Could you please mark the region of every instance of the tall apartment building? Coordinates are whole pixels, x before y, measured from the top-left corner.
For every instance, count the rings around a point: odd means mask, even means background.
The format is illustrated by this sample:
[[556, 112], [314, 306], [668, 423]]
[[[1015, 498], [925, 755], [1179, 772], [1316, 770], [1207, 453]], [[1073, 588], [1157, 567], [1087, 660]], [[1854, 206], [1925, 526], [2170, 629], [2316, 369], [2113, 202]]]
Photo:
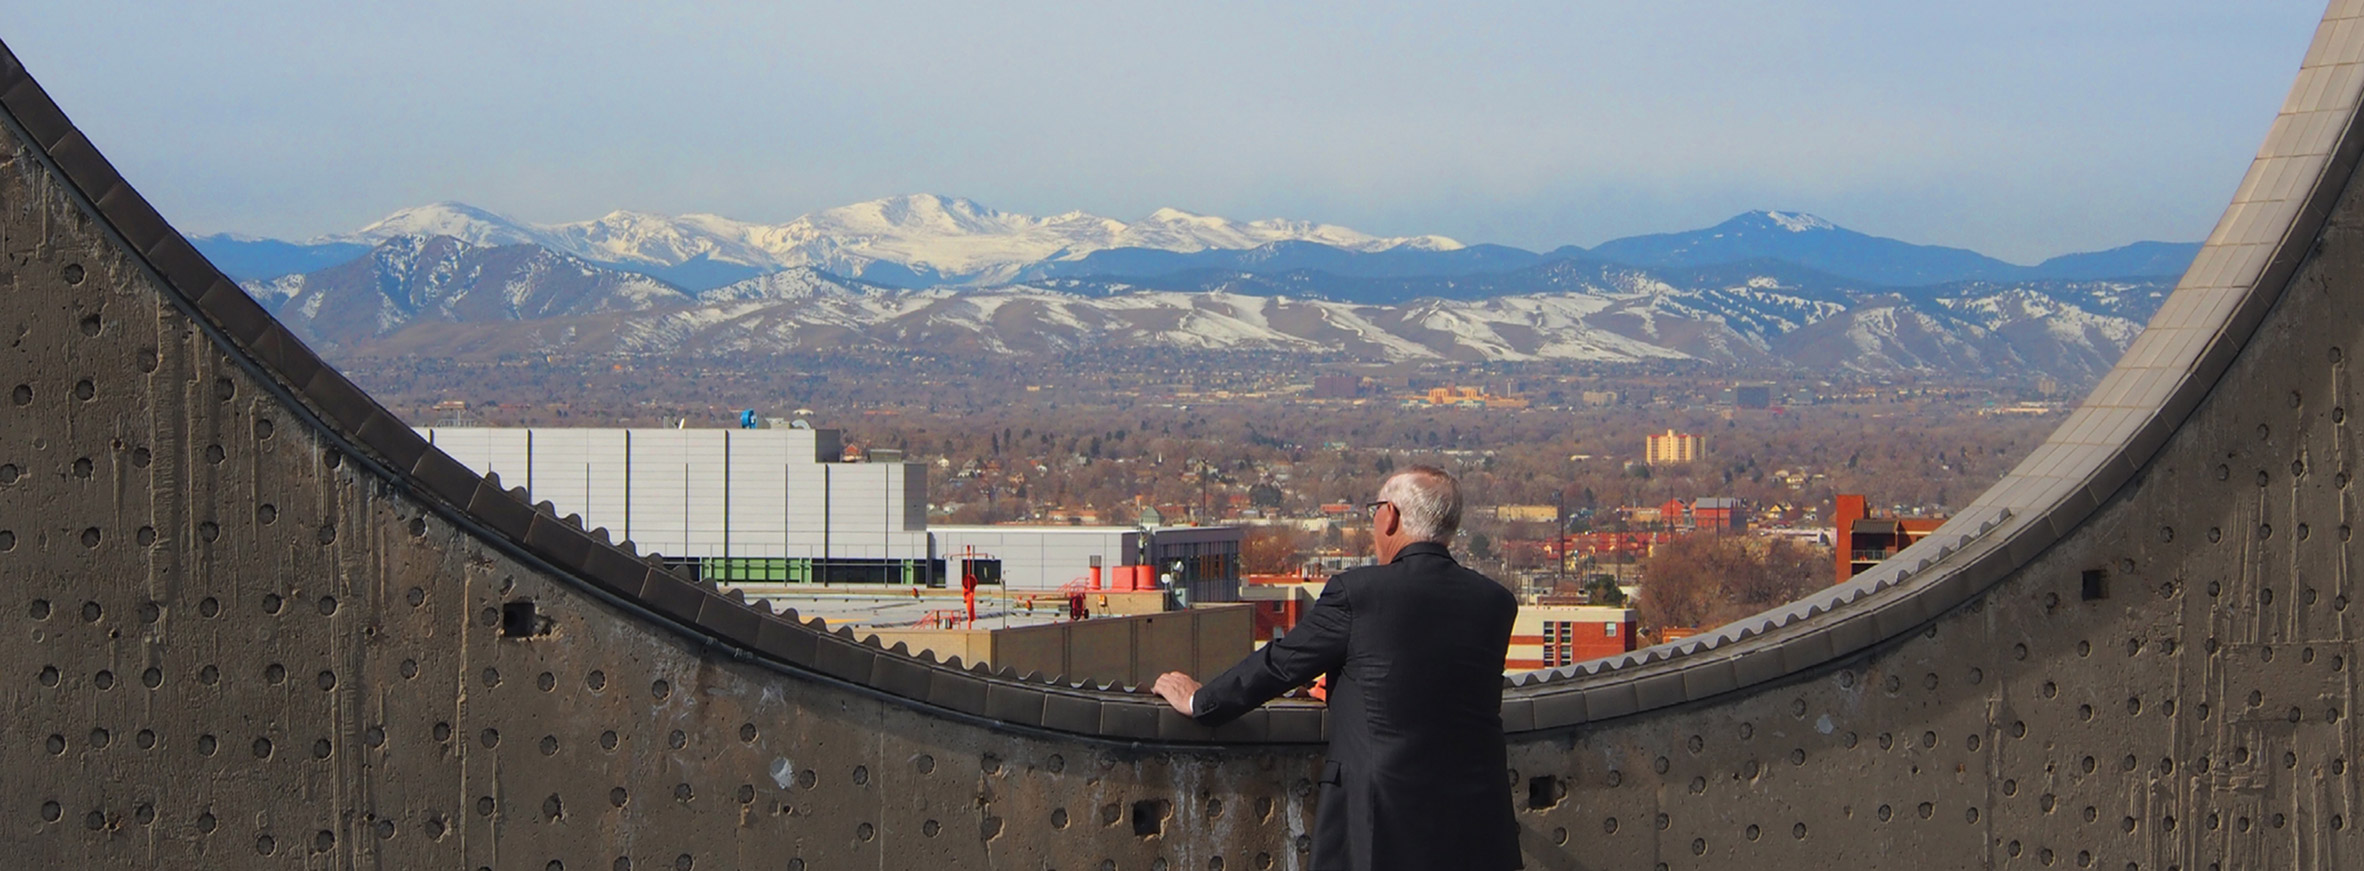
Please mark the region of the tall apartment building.
[[1705, 456], [1705, 435], [1678, 433], [1670, 428], [1664, 434], [1651, 434], [1646, 436], [1645, 463], [1651, 465], [1695, 462]]

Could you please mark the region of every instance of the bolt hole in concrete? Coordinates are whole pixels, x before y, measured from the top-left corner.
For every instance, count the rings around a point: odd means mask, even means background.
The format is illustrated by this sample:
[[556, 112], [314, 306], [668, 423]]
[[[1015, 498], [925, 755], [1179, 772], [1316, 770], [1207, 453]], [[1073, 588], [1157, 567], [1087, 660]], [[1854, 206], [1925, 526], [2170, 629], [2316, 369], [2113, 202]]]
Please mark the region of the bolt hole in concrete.
[[1132, 803], [1131, 818], [1133, 833], [1140, 838], [1161, 835], [1164, 821], [1170, 812], [1170, 803], [1164, 799], [1148, 799]]
[[1555, 807], [1565, 795], [1564, 788], [1555, 776], [1544, 775], [1530, 778], [1528, 782], [1527, 801], [1529, 809], [1541, 810]]
[[502, 604], [499, 624], [501, 637], [510, 638], [530, 638], [548, 635], [554, 621], [537, 613], [536, 606], [532, 600], [517, 600]]

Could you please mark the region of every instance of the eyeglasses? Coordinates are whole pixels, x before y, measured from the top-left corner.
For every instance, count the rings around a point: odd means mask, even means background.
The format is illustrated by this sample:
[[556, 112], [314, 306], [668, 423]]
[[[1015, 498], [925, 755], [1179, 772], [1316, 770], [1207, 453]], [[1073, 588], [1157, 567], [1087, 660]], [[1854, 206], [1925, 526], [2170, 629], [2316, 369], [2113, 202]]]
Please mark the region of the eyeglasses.
[[1394, 504], [1389, 500], [1376, 500], [1365, 503], [1366, 512], [1374, 515], [1380, 506]]

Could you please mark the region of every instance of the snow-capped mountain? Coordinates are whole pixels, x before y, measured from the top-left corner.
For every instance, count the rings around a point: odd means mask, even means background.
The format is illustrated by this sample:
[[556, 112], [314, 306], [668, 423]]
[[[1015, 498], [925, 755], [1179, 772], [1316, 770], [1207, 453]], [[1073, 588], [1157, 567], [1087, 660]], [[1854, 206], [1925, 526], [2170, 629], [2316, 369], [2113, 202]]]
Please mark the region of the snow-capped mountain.
[[913, 289], [1077, 280], [1214, 289], [1235, 277], [1297, 295], [1366, 302], [1398, 302], [1424, 295], [1471, 299], [1502, 276], [1561, 260], [1658, 269], [1733, 268], [1779, 262], [1870, 287], [1914, 287], [1946, 282], [2087, 280], [2178, 275], [2197, 251], [2197, 243], [2142, 242], [2106, 251], [2063, 255], [2033, 266], [2015, 265], [1960, 249], [1918, 245], [1856, 232], [1809, 214], [1775, 211], [1750, 212], [1704, 230], [1616, 239], [1589, 250], [1571, 245], [1540, 253], [1499, 245], [1466, 245], [1442, 236], [1380, 237], [1333, 225], [1279, 219], [1242, 222], [1166, 208], [1133, 223], [1077, 212], [1041, 217], [996, 211], [965, 199], [922, 194], [881, 199], [814, 212], [783, 224], [761, 224], [705, 214], [670, 216], [620, 210], [589, 221], [544, 225], [519, 221], [464, 204], [442, 203], [401, 210], [353, 233], [294, 243], [224, 234], [193, 239], [201, 251], [241, 281], [308, 272], [351, 259], [391, 238], [448, 236], [480, 247], [532, 243], [596, 264], [649, 276], [691, 291], [708, 290], [783, 269], [807, 267], [868, 283]]
[[881, 199], [823, 210], [775, 226], [703, 214], [669, 216], [619, 210], [590, 221], [545, 225], [523, 222], [460, 203], [440, 203], [401, 210], [354, 233], [315, 239], [309, 245], [374, 244], [391, 238], [445, 236], [481, 246], [533, 243], [589, 261], [653, 274], [688, 284], [703, 283], [665, 272], [703, 264], [739, 267], [709, 272], [733, 280], [787, 268], [809, 267], [839, 275], [907, 287], [1000, 282], [1037, 261], [1071, 259], [1109, 248], [1141, 248], [1180, 252], [1245, 248], [1277, 242], [1313, 242], [1353, 251], [1452, 250], [1461, 244], [1441, 236], [1381, 237], [1333, 225], [1275, 219], [1243, 222], [1166, 208], [1133, 223], [1076, 212], [1040, 217], [997, 211], [963, 198], [921, 194]]
[[528, 351], [576, 354], [772, 353], [853, 346], [1010, 354], [1176, 349], [1282, 352], [1376, 360], [1698, 362], [1885, 373], [1920, 371], [2000, 375], [2038, 371], [2080, 380], [2106, 370], [2164, 298], [2168, 281], [1968, 283], [1905, 292], [1855, 289], [1828, 276], [1789, 266], [1647, 269], [1565, 260], [1491, 277], [1479, 296], [1428, 295], [1402, 302], [1309, 298], [1255, 282], [1172, 290], [1084, 280], [962, 288], [902, 289], [838, 277], [808, 266], [784, 270], [691, 295], [656, 281], [530, 245], [478, 247], [456, 239], [396, 237], [347, 265], [250, 287], [303, 337], [336, 353], [467, 355]]
[[641, 275], [609, 269], [532, 244], [479, 245], [448, 236], [421, 237], [397, 236], [378, 243], [365, 256], [325, 270], [249, 285], [248, 291], [300, 335], [342, 340], [388, 335], [420, 322], [485, 322], [535, 320], [613, 311], [636, 311], [695, 303], [693, 299], [675, 287]]
[[424, 206], [401, 209], [350, 234], [315, 239], [312, 243], [339, 242], [373, 245], [399, 237], [448, 237], [474, 246], [487, 247], [541, 242], [526, 225], [486, 210], [455, 202], [443, 202]]

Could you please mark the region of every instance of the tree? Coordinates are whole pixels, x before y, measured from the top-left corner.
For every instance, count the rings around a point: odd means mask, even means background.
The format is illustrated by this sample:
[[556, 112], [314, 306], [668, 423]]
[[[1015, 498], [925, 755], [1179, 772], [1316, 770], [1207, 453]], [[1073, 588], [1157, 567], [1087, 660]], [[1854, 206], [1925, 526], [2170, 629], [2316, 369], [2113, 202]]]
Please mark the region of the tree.
[[1639, 610], [1644, 621], [1657, 628], [1678, 627], [1701, 628], [1740, 619], [1790, 602], [1828, 583], [1826, 556], [1814, 548], [1783, 539], [1762, 540], [1736, 536], [1695, 535], [1679, 538], [1658, 550], [1644, 568]]
[[[1765, 542], [1761, 552], [1752, 554], [1754, 571], [1739, 574], [1726, 584], [1726, 608], [1720, 620], [1734, 620], [1786, 604], [1830, 583], [1831, 565], [1827, 554], [1789, 539], [1774, 539]], [[1737, 543], [1747, 544], [1747, 539], [1735, 539]]]
[[1304, 537], [1294, 526], [1250, 526], [1244, 533], [1241, 548], [1242, 565], [1245, 571], [1256, 574], [1282, 574], [1296, 570], [1300, 565], [1306, 550]]
[[1469, 548], [1470, 554], [1477, 559], [1490, 560], [1496, 556], [1491, 538], [1483, 533], [1473, 533], [1470, 539]]
[[1658, 549], [1644, 566], [1638, 605], [1641, 621], [1653, 628], [1696, 628], [1705, 626], [1717, 609], [1718, 579], [1729, 566], [1719, 566], [1714, 537], [1692, 536], [1677, 539]]
[[1609, 607], [1620, 607], [1627, 604], [1627, 597], [1617, 584], [1614, 575], [1593, 575], [1582, 586], [1591, 604]]

